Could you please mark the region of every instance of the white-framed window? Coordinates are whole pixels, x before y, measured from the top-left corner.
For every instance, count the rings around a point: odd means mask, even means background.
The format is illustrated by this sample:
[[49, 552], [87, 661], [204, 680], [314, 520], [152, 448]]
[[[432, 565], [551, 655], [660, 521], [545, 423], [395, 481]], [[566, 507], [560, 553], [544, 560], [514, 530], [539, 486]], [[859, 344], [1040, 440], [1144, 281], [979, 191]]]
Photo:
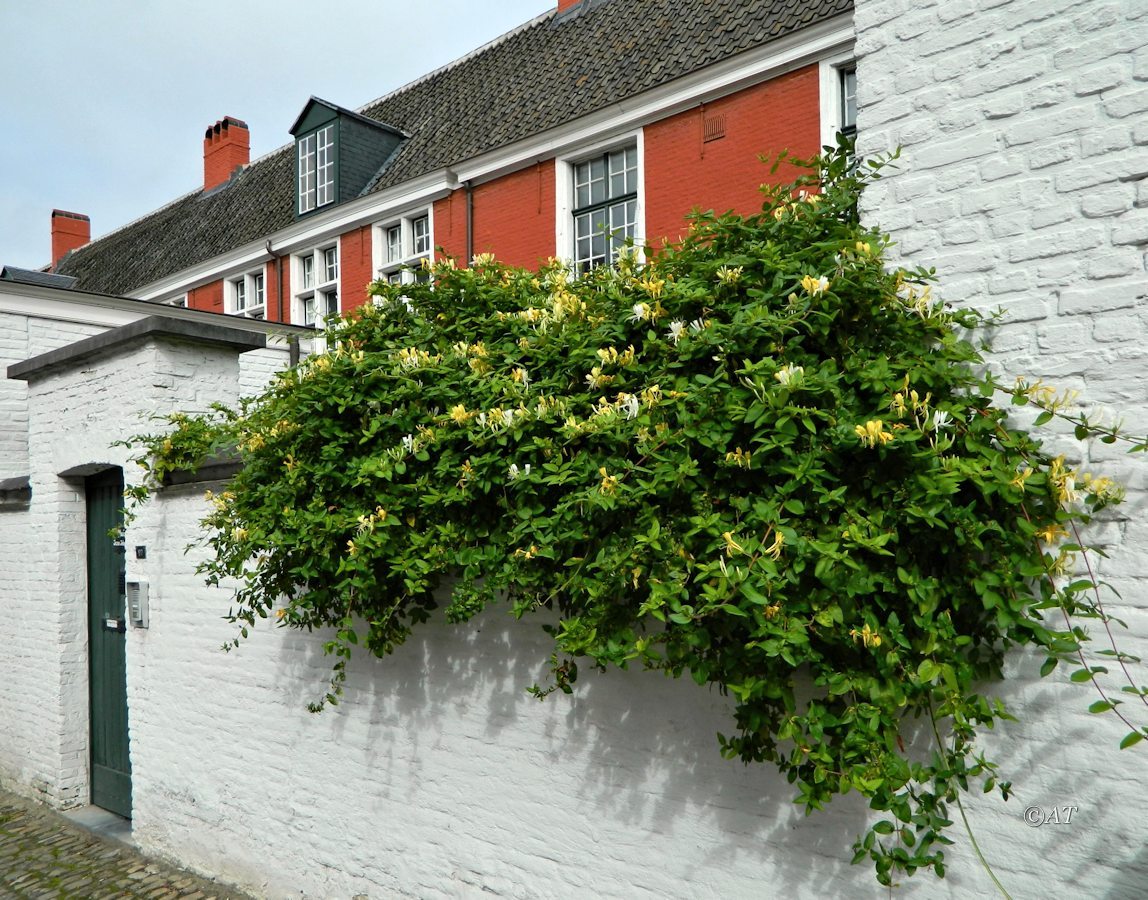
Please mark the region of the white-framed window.
[[596, 266], [615, 263], [620, 250], [632, 241], [641, 257], [644, 235], [643, 135], [640, 131], [610, 140], [558, 159], [556, 163], [556, 255], [570, 261], [577, 272], [584, 272]]
[[230, 314], [259, 319], [265, 318], [266, 304], [266, 285], [264, 272], [260, 270], [229, 279], [226, 283], [226, 309]]
[[636, 145], [628, 145], [573, 164], [573, 191], [574, 264], [576, 272], [584, 272], [595, 266], [614, 263], [620, 250], [635, 237], [637, 214], [637, 185], [638, 173]]
[[339, 258], [338, 243], [299, 253], [294, 256], [294, 282], [296, 286], [293, 308], [293, 323], [311, 326], [321, 326], [325, 319], [340, 312], [339, 295]]
[[835, 147], [838, 132], [853, 137], [857, 131], [856, 64], [851, 51], [843, 52], [819, 61], [821, 140], [822, 146]]
[[376, 269], [378, 276], [392, 283], [405, 283], [428, 280], [429, 274], [421, 263], [430, 259], [433, 247], [432, 218], [430, 210], [423, 208], [384, 223], [376, 229], [377, 240], [373, 244], [380, 249], [376, 256]]
[[857, 128], [856, 73], [855, 66], [839, 69], [841, 101], [841, 132], [851, 136], [855, 135]]
[[313, 133], [300, 138], [297, 143], [298, 182], [298, 213], [303, 214], [333, 202], [335, 198], [335, 124], [331, 123]]

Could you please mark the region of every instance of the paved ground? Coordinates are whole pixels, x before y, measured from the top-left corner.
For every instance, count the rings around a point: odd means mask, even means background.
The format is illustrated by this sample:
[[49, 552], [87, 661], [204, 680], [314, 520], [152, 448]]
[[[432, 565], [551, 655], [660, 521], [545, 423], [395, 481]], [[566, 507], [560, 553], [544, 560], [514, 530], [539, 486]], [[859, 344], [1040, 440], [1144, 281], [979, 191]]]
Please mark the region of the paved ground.
[[243, 900], [247, 896], [145, 857], [127, 845], [101, 836], [46, 808], [0, 790], [0, 899], [19, 898], [23, 900], [110, 900], [114, 898], [147, 898], [151, 900]]

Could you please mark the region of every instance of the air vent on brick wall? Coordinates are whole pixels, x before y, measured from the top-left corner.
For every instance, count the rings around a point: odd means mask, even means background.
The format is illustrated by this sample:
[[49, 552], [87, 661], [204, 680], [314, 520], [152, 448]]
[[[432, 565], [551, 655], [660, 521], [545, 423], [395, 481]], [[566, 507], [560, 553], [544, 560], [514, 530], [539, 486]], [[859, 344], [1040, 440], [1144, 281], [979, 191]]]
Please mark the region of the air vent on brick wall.
[[707, 116], [704, 119], [703, 142], [709, 142], [723, 138], [726, 133], [726, 118], [724, 114], [719, 115]]

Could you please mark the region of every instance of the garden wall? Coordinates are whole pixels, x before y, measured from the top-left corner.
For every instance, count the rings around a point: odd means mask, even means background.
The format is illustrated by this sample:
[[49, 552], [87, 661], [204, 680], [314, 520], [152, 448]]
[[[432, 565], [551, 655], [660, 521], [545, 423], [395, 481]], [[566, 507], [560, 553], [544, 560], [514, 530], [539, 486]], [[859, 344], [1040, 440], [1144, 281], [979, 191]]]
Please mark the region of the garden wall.
[[[940, 294], [947, 302], [1008, 311], [1007, 322], [992, 335], [991, 364], [1003, 375], [1045, 379], [1059, 389], [1079, 389], [1090, 415], [1121, 416], [1130, 431], [1148, 433], [1147, 347], [1148, 143], [1148, 4], [1127, 2], [856, 0], [860, 154], [868, 156], [902, 147], [898, 168], [866, 194], [864, 217], [890, 232], [904, 261], [938, 268]], [[1007, 806], [997, 798], [971, 803], [970, 817], [985, 853], [1013, 896], [1139, 896], [1148, 880], [1148, 833], [1140, 800], [1148, 794], [1147, 743], [1121, 753], [1116, 746], [1127, 731], [1112, 715], [1088, 716], [1086, 707], [1099, 697], [1090, 686], [1069, 684], [1064, 667], [1042, 682], [1038, 677], [1039, 660], [1014, 659], [1007, 691], [1021, 720], [1001, 728], [985, 742], [1017, 787]], [[1127, 621], [1130, 630], [1116, 633], [1120, 648], [1148, 657], [1148, 459], [1095, 441], [1083, 449], [1066, 439], [1059, 448], [1091, 469], [1120, 477], [1129, 489], [1127, 503], [1087, 536], [1105, 547], [1111, 558], [1092, 560], [1124, 599], [1105, 593], [1108, 609]], [[934, 895], [965, 897], [970, 883], [983, 893], [992, 890], [988, 880], [964, 881], [976, 868], [965, 840], [952, 853], [961, 876]], [[1070, 823], [1029, 827], [1022, 814], [1027, 807], [1078, 807]], [[1139, 701], [1123, 706], [1138, 725], [1148, 720]], [[1138, 684], [1148, 683], [1143, 664], [1134, 673]], [[1119, 694], [1119, 678], [1105, 680]]]

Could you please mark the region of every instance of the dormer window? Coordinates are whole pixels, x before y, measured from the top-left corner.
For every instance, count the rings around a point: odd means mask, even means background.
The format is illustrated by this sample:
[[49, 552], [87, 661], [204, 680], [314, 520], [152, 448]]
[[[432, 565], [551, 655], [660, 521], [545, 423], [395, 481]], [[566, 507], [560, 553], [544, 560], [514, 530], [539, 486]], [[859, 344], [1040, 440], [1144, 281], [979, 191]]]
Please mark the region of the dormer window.
[[332, 123], [307, 136], [300, 138], [297, 144], [299, 213], [303, 214], [335, 201], [335, 125]]
[[386, 165], [405, 136], [400, 130], [341, 107], [313, 97], [304, 108], [290, 130], [296, 141], [296, 208], [298, 216], [305, 216], [360, 196]]

